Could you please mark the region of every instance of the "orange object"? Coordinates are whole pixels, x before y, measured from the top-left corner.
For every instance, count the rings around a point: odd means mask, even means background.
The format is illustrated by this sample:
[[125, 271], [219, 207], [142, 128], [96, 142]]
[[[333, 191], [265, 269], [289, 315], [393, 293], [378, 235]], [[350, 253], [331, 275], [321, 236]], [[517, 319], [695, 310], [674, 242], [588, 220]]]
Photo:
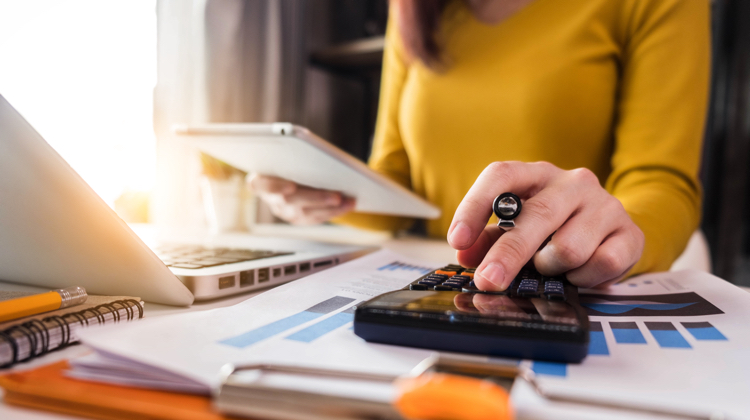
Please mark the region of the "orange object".
[[141, 419], [168, 420], [219, 420], [236, 418], [222, 415], [212, 409], [211, 400], [208, 396], [193, 395], [118, 386], [78, 380], [66, 377], [62, 374], [68, 367], [68, 362], [61, 362], [28, 371], [16, 372], [0, 376], [0, 386], [5, 389], [4, 399], [6, 403], [25, 407], [102, 420]]
[[439, 274], [451, 276], [456, 275], [457, 271], [449, 271], [441, 270], [437, 270], [436, 269], [435, 274]]
[[500, 386], [494, 383], [469, 377], [439, 373], [429, 372], [413, 378], [401, 378], [396, 380], [395, 384], [399, 391], [400, 396], [394, 405], [403, 416], [408, 419], [433, 420], [509, 420], [513, 419], [512, 409], [508, 393]]
[[[238, 418], [222, 415], [213, 409], [211, 399], [207, 396], [168, 392], [90, 382], [66, 377], [63, 372], [69, 368], [68, 362], [64, 361], [29, 371], [15, 372], [0, 376], [0, 387], [5, 389], [4, 401], [9, 404], [65, 414], [103, 420], [141, 419], [160, 420], [225, 420]], [[400, 395], [393, 405], [406, 420], [512, 420], [513, 416], [508, 393], [501, 387], [491, 382], [470, 377], [442, 373], [428, 372], [415, 377], [400, 378], [394, 381]]]
[[474, 278], [474, 272], [462, 272], [461, 275], [466, 276], [472, 279]]
[[48, 292], [6, 300], [0, 302], [0, 322], [9, 321], [29, 316], [74, 306], [86, 302], [87, 296], [85, 289], [78, 286], [73, 286], [63, 289], [55, 290]]

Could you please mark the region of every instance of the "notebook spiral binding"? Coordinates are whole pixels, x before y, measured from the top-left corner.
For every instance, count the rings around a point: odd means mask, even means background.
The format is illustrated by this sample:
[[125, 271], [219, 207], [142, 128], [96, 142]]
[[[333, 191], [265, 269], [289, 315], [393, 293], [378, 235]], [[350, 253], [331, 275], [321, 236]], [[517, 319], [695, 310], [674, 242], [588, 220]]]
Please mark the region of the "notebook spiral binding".
[[[76, 312], [72, 312], [59, 316], [52, 316], [41, 319], [33, 319], [22, 324], [12, 326], [0, 331], [0, 343], [4, 341], [8, 343], [12, 351], [12, 357], [10, 362], [0, 365], [0, 368], [8, 367], [20, 362], [29, 360], [53, 350], [59, 349], [71, 344], [71, 325], [77, 323], [83, 326], [89, 326], [89, 320], [96, 319], [98, 324], [105, 324], [105, 315], [112, 314], [113, 320], [109, 320], [116, 323], [121, 321], [120, 309], [126, 309], [126, 322], [137, 318], [135, 309], [138, 308], [137, 316], [140, 320], [143, 316], [143, 308], [139, 302], [133, 299], [125, 299], [103, 304]], [[50, 329], [45, 323], [55, 323], [59, 328], [62, 342], [50, 349]], [[29, 344], [29, 356], [19, 359], [19, 346], [17, 341], [21, 338], [25, 338]], [[87, 312], [94, 315], [90, 317], [86, 317]]]

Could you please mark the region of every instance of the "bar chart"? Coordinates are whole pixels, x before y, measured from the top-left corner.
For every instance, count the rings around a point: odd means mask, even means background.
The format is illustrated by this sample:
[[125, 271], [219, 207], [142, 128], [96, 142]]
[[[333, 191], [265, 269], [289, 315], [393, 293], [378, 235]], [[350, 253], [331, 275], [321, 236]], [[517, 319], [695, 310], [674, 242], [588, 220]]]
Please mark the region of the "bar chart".
[[419, 274], [425, 274], [433, 270], [435, 268], [417, 266], [397, 261], [394, 261], [390, 263], [377, 268], [378, 271], [382, 271], [387, 270], [392, 271], [399, 270], [412, 271]]
[[[721, 331], [709, 322], [692, 322], [646, 321], [641, 323], [633, 321], [624, 322], [616, 321], [590, 321], [589, 357], [608, 357], [616, 346], [643, 346], [654, 345], [667, 351], [677, 351], [692, 350], [702, 342], [713, 342], [729, 340]], [[531, 368], [536, 374], [563, 377], [567, 375], [566, 364], [560, 363], [534, 361]], [[609, 327], [613, 341], [608, 344], [605, 326]], [[692, 345], [684, 331], [697, 342]], [[678, 324], [682, 326], [684, 330], [678, 329]], [[654, 338], [649, 343], [648, 337]]]
[[[220, 340], [218, 343], [239, 348], [245, 348], [324, 316], [353, 303], [356, 299], [340, 296], [336, 296], [319, 303], [305, 310], [273, 322], [257, 327], [239, 335]], [[351, 321], [353, 315], [350, 310], [335, 315], [289, 336], [288, 339], [297, 341], [310, 342], [330, 331]]]
[[354, 316], [354, 307], [350, 307], [344, 311], [336, 314], [310, 326], [285, 337], [285, 339], [295, 341], [309, 343], [349, 323], [353, 322]]
[[625, 344], [646, 344], [647, 342], [644, 336], [641, 332], [636, 322], [610, 322], [609, 324], [612, 330], [616, 343]]

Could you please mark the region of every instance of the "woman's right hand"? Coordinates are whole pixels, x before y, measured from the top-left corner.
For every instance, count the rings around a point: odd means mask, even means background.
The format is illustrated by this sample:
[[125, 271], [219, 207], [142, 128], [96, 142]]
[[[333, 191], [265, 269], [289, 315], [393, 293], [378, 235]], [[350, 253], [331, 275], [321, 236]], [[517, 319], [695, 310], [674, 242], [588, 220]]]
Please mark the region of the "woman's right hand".
[[248, 183], [251, 188], [262, 200], [268, 204], [273, 214], [289, 223], [301, 225], [319, 224], [354, 210], [355, 202], [353, 198], [344, 196], [341, 192], [317, 189], [300, 185], [288, 180], [276, 177], [257, 174], [251, 174]]

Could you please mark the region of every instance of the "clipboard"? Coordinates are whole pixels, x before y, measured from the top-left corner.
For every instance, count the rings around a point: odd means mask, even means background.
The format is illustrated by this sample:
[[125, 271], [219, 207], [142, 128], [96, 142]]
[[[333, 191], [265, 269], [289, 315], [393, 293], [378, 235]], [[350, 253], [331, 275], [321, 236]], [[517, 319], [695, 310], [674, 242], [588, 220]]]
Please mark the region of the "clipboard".
[[[493, 381], [464, 375], [470, 372], [477, 373], [474, 364], [451, 359], [444, 356], [434, 356], [423, 361], [406, 376], [397, 376], [306, 367], [258, 364], [240, 366], [226, 365], [223, 370], [223, 383], [214, 399], [214, 406], [224, 414], [256, 418], [318, 420], [352, 420], [366, 418], [389, 419], [411, 419], [434, 420], [447, 418], [466, 420], [510, 420], [514, 418], [508, 393], [504, 387], [497, 382], [524, 375], [525, 371], [514, 365], [495, 365], [491, 368], [483, 367], [482, 372], [494, 372]], [[292, 375], [298, 383], [300, 377], [309, 377], [368, 382], [391, 388], [394, 393], [372, 392], [365, 398], [332, 394], [323, 389], [318, 392], [301, 389], [283, 389], [273, 386], [273, 381], [263, 383], [262, 376], [270, 374]], [[257, 375], [243, 375], [254, 371]]]
[[[224, 367], [222, 385], [214, 397], [214, 406], [223, 414], [278, 419], [328, 420], [343, 420], [367, 418], [392, 419], [415, 419], [508, 420], [515, 418], [509, 392], [516, 381], [521, 381], [542, 398], [552, 401], [582, 404], [594, 408], [621, 410], [625, 413], [676, 416], [681, 418], [709, 420], [714, 417], [675, 411], [668, 408], [638, 406], [635, 402], [628, 404], [603, 400], [584, 395], [566, 394], [551, 392], [538, 384], [532, 370], [519, 364], [485, 363], [453, 355], [437, 354], [421, 362], [407, 375], [398, 377], [394, 376], [294, 366], [256, 364], [240, 366], [228, 365]], [[390, 401], [356, 398], [327, 394], [323, 391], [313, 392], [277, 388], [250, 378], [242, 378], [242, 374], [249, 371], [348, 380], [352, 379], [392, 385], [395, 391]]]

